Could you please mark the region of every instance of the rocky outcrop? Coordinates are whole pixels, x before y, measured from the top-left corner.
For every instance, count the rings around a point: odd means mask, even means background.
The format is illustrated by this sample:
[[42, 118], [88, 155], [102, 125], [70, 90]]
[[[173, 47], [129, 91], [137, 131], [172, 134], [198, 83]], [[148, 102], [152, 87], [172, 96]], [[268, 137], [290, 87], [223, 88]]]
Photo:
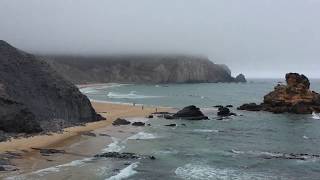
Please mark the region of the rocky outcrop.
[[242, 74], [238, 74], [240, 75], [236, 76], [235, 81], [238, 82], [244, 83], [247, 82], [247, 81], [244, 75]]
[[208, 119], [208, 117], [203, 114], [198, 107], [197, 107], [193, 105], [189, 106], [188, 106], [179, 111], [172, 116], [172, 118], [178, 119], [195, 120], [201, 120]]
[[175, 55], [123, 55], [121, 56], [82, 57], [80, 56], [47, 56], [48, 60], [52, 67], [67, 79], [76, 84], [95, 83], [165, 83], [195, 83], [218, 82], [236, 82], [240, 79], [232, 78], [231, 72], [227, 66], [215, 64], [207, 58], [199, 56]]
[[320, 112], [320, 95], [315, 92], [310, 90], [310, 83], [307, 77], [301, 74], [295, 73], [287, 73], [286, 76], [286, 85], [279, 84], [275, 87], [273, 91], [264, 96], [264, 102], [259, 105], [255, 104], [256, 103], [244, 104], [237, 109], [241, 110], [258, 111], [262, 110], [271, 112], [276, 113], [281, 113], [286, 112], [300, 114], [310, 114], [313, 112]]
[[0, 41], [0, 126], [0, 130], [9, 133], [34, 133], [44, 131], [56, 131], [62, 128], [83, 123], [102, 119], [93, 109], [89, 100], [86, 96], [82, 95], [78, 88], [68, 81], [63, 78], [44, 61], [32, 55], [19, 50], [13, 47], [4, 41]]
[[123, 125], [127, 125], [131, 124], [131, 122], [124, 119], [118, 118], [114, 121], [113, 121], [112, 125], [117, 126]]

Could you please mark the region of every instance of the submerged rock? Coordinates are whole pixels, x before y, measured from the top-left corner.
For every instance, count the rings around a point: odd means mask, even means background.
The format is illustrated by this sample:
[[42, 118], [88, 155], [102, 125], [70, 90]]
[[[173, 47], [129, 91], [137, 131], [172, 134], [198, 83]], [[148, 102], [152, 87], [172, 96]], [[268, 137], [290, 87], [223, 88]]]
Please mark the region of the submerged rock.
[[203, 114], [198, 107], [197, 107], [193, 105], [189, 106], [188, 106], [179, 111], [171, 117], [176, 118], [177, 118], [189, 120], [205, 120], [209, 118]]
[[152, 160], [153, 160], [157, 159], [153, 156], [138, 155], [134, 153], [129, 153], [125, 152], [121, 153], [117, 152], [105, 152], [107, 153], [98, 154], [93, 157], [100, 158], [109, 158], [126, 159], [133, 159], [148, 158]]
[[133, 153], [127, 153], [111, 152], [105, 152], [107, 153], [99, 154], [98, 154], [93, 157], [97, 157], [112, 158], [127, 159], [138, 159], [139, 157], [139, 156]]
[[310, 114], [313, 112], [320, 112], [320, 95], [315, 92], [310, 90], [310, 83], [307, 77], [302, 74], [292, 73], [288, 73], [286, 76], [286, 85], [279, 84], [275, 87], [273, 91], [264, 96], [264, 101], [259, 105], [253, 103], [245, 104], [237, 108], [240, 110], [257, 111], [261, 110], [276, 113], [284, 113], [284, 112], [300, 114]]
[[127, 125], [131, 124], [131, 122], [124, 119], [118, 118], [112, 123], [112, 125], [117, 126], [123, 125]]
[[177, 124], [167, 124], [169, 125], [165, 125], [163, 126], [173, 127], [177, 126]]
[[255, 111], [261, 111], [263, 107], [261, 106], [263, 105], [258, 105], [255, 103], [247, 103], [249, 104], [244, 104], [237, 108], [239, 110]]
[[133, 125], [131, 126], [145, 126], [145, 123], [141, 122], [135, 122], [131, 124]]

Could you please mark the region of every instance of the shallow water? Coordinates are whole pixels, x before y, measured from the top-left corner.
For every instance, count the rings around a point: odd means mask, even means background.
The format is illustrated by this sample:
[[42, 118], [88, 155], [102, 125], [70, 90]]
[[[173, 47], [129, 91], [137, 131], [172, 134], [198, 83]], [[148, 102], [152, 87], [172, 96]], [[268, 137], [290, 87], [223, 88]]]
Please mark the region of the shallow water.
[[[265, 94], [273, 89], [273, 86], [280, 80], [253, 80], [246, 84], [209, 84], [151, 85], [118, 85], [81, 89], [93, 100], [166, 106], [181, 108], [187, 105], [193, 104], [201, 107], [203, 112], [212, 120], [199, 121], [167, 120], [155, 118], [148, 121], [152, 125], [141, 129], [141, 131], [124, 138], [112, 137], [113, 142], [105, 147], [101, 152], [111, 151], [130, 152], [146, 155], [156, 156], [156, 160], [145, 159], [131, 160], [103, 159], [86, 159], [74, 162], [68, 165], [60, 166], [58, 170], [53, 168], [49, 171], [38, 172], [30, 176], [24, 176], [24, 178], [33, 179], [129, 179], [218, 179], [320, 179], [320, 158], [312, 155], [320, 155], [320, 127], [319, 114], [308, 115], [274, 114], [266, 112], [255, 112], [237, 111], [236, 106], [249, 102], [260, 102]], [[216, 120], [216, 109], [211, 106], [220, 104], [225, 105], [231, 104], [236, 107], [231, 110], [242, 116], [237, 116], [220, 121]], [[291, 154], [306, 154], [303, 160], [282, 158], [287, 157]], [[312, 89], [320, 93], [320, 81], [312, 81]], [[177, 123], [178, 127], [168, 127], [163, 125]]]

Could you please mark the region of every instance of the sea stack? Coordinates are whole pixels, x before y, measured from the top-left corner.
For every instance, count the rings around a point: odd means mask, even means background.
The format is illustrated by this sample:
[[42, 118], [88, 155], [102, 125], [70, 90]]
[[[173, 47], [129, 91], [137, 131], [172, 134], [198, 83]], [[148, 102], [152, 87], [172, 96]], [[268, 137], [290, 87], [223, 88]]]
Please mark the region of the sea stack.
[[102, 119], [102, 117], [96, 113], [87, 97], [81, 93], [75, 85], [63, 78], [44, 61], [34, 56], [13, 47], [6, 42], [0, 40], [0, 125], [1, 139], [8, 134], [13, 135], [16, 133], [35, 133], [45, 131], [57, 131], [62, 129], [62, 128]]
[[253, 103], [245, 104], [239, 107], [238, 110], [259, 111], [261, 110], [276, 113], [284, 113], [284, 112], [300, 114], [310, 114], [313, 112], [320, 112], [320, 95], [315, 92], [310, 90], [310, 81], [305, 75], [296, 73], [287, 73], [285, 79], [286, 77], [286, 85], [279, 84], [275, 87], [273, 91], [264, 96], [264, 102], [259, 105]]

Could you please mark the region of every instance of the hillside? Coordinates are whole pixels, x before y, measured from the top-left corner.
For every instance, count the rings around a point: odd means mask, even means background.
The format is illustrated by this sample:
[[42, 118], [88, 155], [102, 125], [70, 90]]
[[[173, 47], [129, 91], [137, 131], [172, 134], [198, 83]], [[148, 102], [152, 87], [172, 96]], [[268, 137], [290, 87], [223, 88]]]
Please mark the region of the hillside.
[[44, 61], [39, 59], [32, 55], [19, 50], [13, 47], [4, 41], [0, 41], [0, 128], [0, 142], [3, 134], [8, 133], [33, 133], [45, 131], [56, 131], [62, 128], [86, 122], [95, 121], [102, 118], [94, 111], [88, 98], [82, 94], [72, 83], [63, 78]]
[[46, 58], [52, 66], [56, 70], [67, 79], [76, 84], [95, 83], [107, 83], [111, 82], [116, 83], [192, 83], [215, 82], [237, 82], [237, 80], [231, 76], [231, 72], [227, 66], [214, 64], [207, 58], [199, 56], [169, 55], [120, 55], [118, 56], [94, 56], [90, 57], [78, 56], [47, 56]]

